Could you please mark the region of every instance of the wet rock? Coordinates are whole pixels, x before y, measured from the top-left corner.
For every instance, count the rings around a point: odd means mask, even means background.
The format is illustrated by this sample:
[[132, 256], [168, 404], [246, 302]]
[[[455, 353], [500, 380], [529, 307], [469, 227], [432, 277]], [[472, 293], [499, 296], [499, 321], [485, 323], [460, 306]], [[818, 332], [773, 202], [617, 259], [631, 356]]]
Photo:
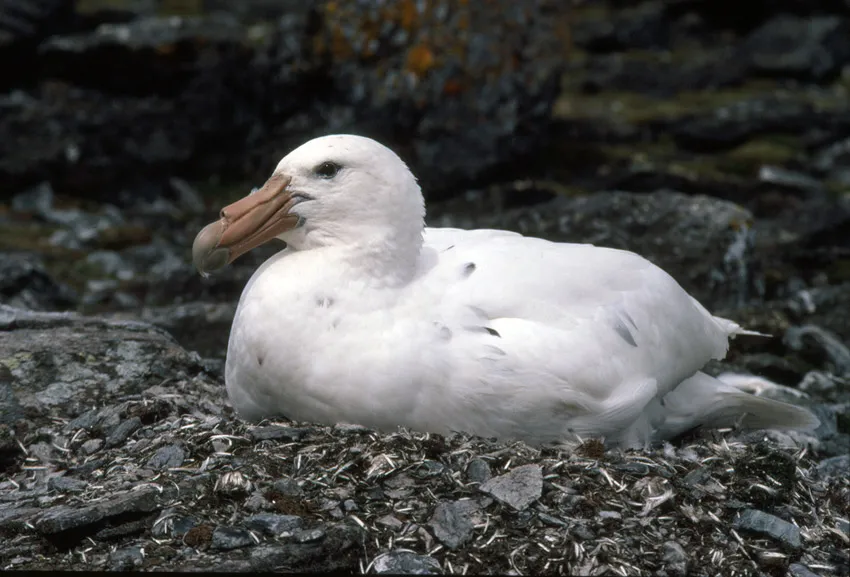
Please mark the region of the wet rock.
[[77, 299], [77, 293], [67, 285], [54, 280], [46, 270], [40, 256], [30, 253], [20, 253], [0, 252], [0, 303], [14, 307], [45, 311], [67, 310], [73, 308]]
[[172, 444], [159, 448], [156, 452], [148, 461], [146, 467], [153, 469], [165, 469], [182, 466], [185, 457], [185, 451], [179, 444]]
[[213, 531], [210, 544], [210, 549], [221, 551], [226, 551], [256, 544], [254, 539], [249, 531], [243, 529], [230, 527], [219, 526]]
[[451, 502], [443, 502], [438, 504], [431, 519], [428, 523], [437, 539], [447, 547], [451, 549], [457, 549], [471, 538], [475, 520], [482, 512], [481, 506], [478, 502], [470, 500]]
[[732, 523], [735, 528], [752, 532], [772, 537], [787, 546], [793, 549], [798, 549], [802, 546], [801, 535], [798, 527], [777, 517], [755, 509], [744, 509]]
[[116, 550], [109, 555], [109, 570], [114, 571], [130, 571], [141, 567], [144, 561], [144, 555], [141, 546], [134, 546]]
[[276, 537], [284, 533], [292, 532], [301, 528], [303, 524], [303, 518], [293, 515], [284, 515], [269, 513], [258, 513], [246, 519], [245, 523], [247, 527], [264, 533], [270, 536]]
[[393, 574], [441, 574], [442, 570], [438, 561], [432, 557], [427, 555], [419, 555], [410, 551], [400, 550], [393, 550], [379, 556], [374, 559], [373, 566], [375, 573], [382, 574], [386, 573]]
[[480, 491], [493, 497], [499, 501], [519, 511], [524, 510], [535, 501], [541, 497], [543, 484], [542, 471], [540, 465], [525, 465], [514, 468], [506, 474], [495, 477], [480, 486]]
[[837, 16], [803, 17], [780, 15], [766, 23], [752, 33], [743, 45], [743, 53], [755, 73], [803, 80], [824, 81], [835, 77], [850, 59], [850, 22]]
[[674, 541], [669, 541], [664, 543], [662, 553], [662, 557], [665, 567], [669, 574], [677, 576], [683, 576], [688, 574], [688, 557], [685, 551], [681, 545]]

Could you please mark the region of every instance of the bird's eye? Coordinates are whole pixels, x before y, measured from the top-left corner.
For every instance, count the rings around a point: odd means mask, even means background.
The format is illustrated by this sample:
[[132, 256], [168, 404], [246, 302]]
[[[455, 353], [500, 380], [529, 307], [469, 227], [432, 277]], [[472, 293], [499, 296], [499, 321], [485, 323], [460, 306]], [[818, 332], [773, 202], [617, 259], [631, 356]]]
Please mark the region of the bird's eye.
[[320, 164], [314, 168], [314, 174], [321, 178], [326, 179], [331, 179], [335, 177], [338, 173], [342, 167], [338, 164], [331, 161], [327, 161]]

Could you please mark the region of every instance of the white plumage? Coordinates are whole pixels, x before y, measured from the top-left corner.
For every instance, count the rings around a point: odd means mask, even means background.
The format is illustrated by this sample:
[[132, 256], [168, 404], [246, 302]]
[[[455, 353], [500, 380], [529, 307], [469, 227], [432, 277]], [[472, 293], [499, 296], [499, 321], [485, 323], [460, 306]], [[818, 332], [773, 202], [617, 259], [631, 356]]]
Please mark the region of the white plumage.
[[724, 358], [730, 338], [742, 330], [734, 322], [712, 316], [661, 269], [634, 253], [588, 245], [556, 243], [503, 231], [424, 228], [424, 200], [413, 175], [393, 152], [373, 140], [347, 134], [314, 139], [285, 156], [264, 189], [224, 209], [222, 218], [199, 233], [194, 249], [196, 263], [201, 271], [222, 266], [254, 246], [277, 236], [288, 245], [258, 268], [242, 294], [231, 333], [226, 364], [227, 394], [242, 417], [251, 420], [276, 416], [328, 424], [348, 422], [390, 431], [400, 425], [431, 433], [455, 431], [541, 443], [596, 436], [629, 446], [669, 437], [699, 425], [726, 426], [739, 422], [756, 427], [811, 428], [818, 422], [807, 410], [749, 394], [699, 372], [710, 359]]

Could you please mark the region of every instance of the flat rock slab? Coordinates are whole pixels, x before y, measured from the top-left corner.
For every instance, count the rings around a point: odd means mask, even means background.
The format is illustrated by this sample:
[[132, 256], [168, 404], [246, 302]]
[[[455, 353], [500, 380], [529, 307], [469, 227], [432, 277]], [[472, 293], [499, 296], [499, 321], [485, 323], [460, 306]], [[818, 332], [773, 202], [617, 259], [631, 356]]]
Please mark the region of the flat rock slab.
[[479, 487], [482, 492], [511, 507], [518, 511], [524, 510], [542, 496], [543, 478], [541, 466], [532, 464], [516, 467], [508, 473], [491, 479]]
[[800, 530], [797, 526], [762, 511], [753, 509], [745, 509], [733, 523], [733, 527], [757, 533], [771, 537], [794, 549], [798, 549], [802, 546]]

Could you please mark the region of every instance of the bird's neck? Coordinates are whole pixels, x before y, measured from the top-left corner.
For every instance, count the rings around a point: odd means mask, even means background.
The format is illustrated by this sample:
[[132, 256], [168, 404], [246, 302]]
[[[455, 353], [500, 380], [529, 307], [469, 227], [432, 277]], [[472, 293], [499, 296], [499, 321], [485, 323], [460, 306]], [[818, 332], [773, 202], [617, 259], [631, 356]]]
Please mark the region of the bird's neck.
[[400, 286], [409, 282], [416, 274], [419, 258], [423, 243], [423, 234], [424, 226], [420, 224], [407, 227], [390, 227], [379, 229], [335, 231], [331, 230], [311, 232], [300, 246], [291, 246], [298, 251], [321, 250], [326, 257], [356, 276], [373, 281], [376, 285], [385, 287]]

